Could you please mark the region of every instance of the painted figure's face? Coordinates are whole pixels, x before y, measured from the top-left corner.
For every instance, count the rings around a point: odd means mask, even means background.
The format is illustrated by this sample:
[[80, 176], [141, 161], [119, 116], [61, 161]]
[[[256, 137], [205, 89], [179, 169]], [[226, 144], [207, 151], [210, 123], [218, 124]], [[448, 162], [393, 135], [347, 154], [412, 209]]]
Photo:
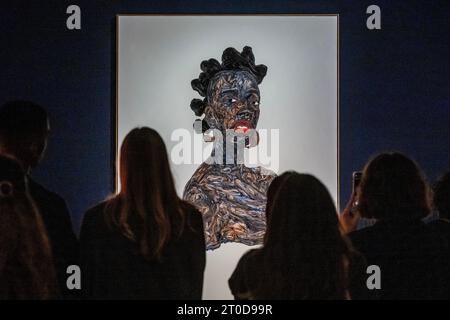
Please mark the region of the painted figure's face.
[[237, 132], [245, 133], [248, 129], [255, 129], [259, 118], [259, 111], [260, 93], [256, 79], [252, 74], [246, 71], [222, 71], [215, 75], [210, 84], [208, 89], [207, 98], [208, 105], [205, 109], [205, 118], [210, 128], [219, 130], [224, 132], [228, 129], [232, 129]]

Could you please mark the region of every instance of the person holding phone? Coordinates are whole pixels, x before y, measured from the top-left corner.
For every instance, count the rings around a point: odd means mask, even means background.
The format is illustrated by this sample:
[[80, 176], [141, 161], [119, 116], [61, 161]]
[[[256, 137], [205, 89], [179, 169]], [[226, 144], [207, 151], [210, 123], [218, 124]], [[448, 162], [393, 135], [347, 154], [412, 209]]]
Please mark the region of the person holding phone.
[[[447, 245], [421, 220], [430, 214], [429, 187], [419, 166], [412, 160], [403, 154], [395, 152], [380, 154], [371, 159], [365, 167], [360, 182], [341, 217], [341, 221], [354, 247], [365, 256], [368, 265], [375, 265], [379, 268], [382, 286], [378, 292], [378, 298], [387, 300], [398, 299], [448, 299], [447, 292], [450, 285], [450, 274], [447, 269], [446, 258]], [[368, 228], [355, 230], [361, 217], [372, 219], [376, 219], [376, 223]]]
[[352, 194], [350, 199], [346, 207], [340, 216], [341, 224], [345, 232], [349, 233], [356, 230], [361, 219], [361, 216], [358, 211], [358, 189], [361, 179], [362, 175], [362, 171], [355, 171], [352, 175]]

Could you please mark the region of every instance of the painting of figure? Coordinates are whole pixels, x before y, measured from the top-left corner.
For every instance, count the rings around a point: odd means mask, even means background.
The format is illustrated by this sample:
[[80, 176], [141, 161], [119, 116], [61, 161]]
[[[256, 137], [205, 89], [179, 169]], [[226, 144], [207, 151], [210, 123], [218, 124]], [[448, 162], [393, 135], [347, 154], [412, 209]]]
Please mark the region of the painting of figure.
[[192, 86], [204, 99], [192, 99], [191, 107], [196, 116], [205, 116], [202, 120], [197, 121], [196, 126], [199, 132], [212, 131], [213, 135], [211, 139], [214, 145], [211, 157], [200, 165], [186, 185], [183, 198], [194, 204], [203, 213], [207, 249], [215, 249], [225, 242], [237, 242], [249, 245], [261, 244], [265, 230], [265, 215], [266, 191], [275, 174], [261, 167], [246, 167], [243, 157], [243, 148], [255, 147], [259, 141], [256, 127], [259, 119], [261, 98], [259, 86], [267, 72], [267, 65], [255, 65], [255, 58], [251, 47], [245, 46], [241, 53], [231, 46], [223, 52], [221, 64], [214, 58], [203, 61], [200, 66], [202, 71], [197, 79], [192, 80]]

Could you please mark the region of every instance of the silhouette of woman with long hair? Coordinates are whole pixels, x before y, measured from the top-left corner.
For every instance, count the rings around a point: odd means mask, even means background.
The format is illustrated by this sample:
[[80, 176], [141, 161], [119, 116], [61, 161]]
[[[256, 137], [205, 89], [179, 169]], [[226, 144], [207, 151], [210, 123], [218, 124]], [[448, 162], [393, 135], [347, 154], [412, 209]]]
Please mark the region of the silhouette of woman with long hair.
[[192, 206], [180, 199], [176, 192], [165, 145], [161, 137], [155, 130], [145, 127], [132, 130], [125, 138], [120, 151], [120, 175], [121, 189], [115, 196], [91, 209], [85, 215], [80, 237], [82, 249], [82, 269], [84, 282], [83, 289], [85, 298], [132, 299], [201, 299], [203, 276], [205, 261], [205, 244], [201, 214]]
[[24, 299], [29, 300], [54, 299], [58, 297], [57, 284], [50, 244], [46, 230], [41, 217], [33, 201], [29, 195], [25, 173], [19, 163], [10, 157], [0, 156], [0, 299]]
[[294, 172], [286, 172], [273, 180], [268, 190], [268, 202], [266, 208], [267, 228], [262, 249], [251, 250], [243, 256], [229, 282], [232, 293], [238, 299], [350, 299], [353, 291], [360, 297], [360, 289], [364, 284], [363, 273], [365, 264], [360, 255], [353, 251], [350, 244], [342, 234], [334, 202], [325, 186], [313, 176]]

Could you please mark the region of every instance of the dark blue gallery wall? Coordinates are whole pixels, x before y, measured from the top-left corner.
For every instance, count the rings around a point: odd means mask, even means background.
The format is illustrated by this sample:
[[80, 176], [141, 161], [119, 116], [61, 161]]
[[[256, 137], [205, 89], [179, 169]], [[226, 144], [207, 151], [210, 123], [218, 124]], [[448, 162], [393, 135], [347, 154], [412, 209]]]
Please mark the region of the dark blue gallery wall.
[[[345, 204], [350, 193], [349, 184], [352, 171], [362, 167], [371, 155], [386, 150], [399, 150], [411, 156], [423, 167], [431, 183], [445, 170], [450, 170], [450, 36], [450, 2], [434, 1], [362, 1], [359, 5], [352, 6], [351, 11], [342, 15], [341, 24], [341, 158], [341, 203]], [[367, 30], [357, 12], [362, 10], [369, 3], [377, 3], [382, 9], [382, 30], [373, 33]]]
[[[109, 194], [113, 188], [113, 139], [114, 73], [114, 16], [119, 13], [340, 13], [340, 171], [341, 203], [345, 203], [350, 193], [351, 172], [362, 167], [370, 155], [383, 150], [399, 150], [411, 155], [420, 163], [432, 181], [443, 169], [450, 169], [450, 138], [449, 33], [450, 7], [448, 1], [285, 1], [281, 0], [235, 1], [146, 1], [54, 0], [50, 1], [13, 1], [0, 3], [0, 103], [13, 98], [31, 99], [47, 107], [51, 115], [53, 130], [46, 159], [34, 173], [37, 180], [66, 198], [73, 214], [74, 226], [78, 229], [84, 210]], [[65, 27], [66, 9], [69, 4], [78, 4], [82, 10], [82, 31], [68, 31]], [[366, 9], [369, 4], [378, 4], [382, 11], [382, 30], [370, 31], [365, 27]]]

